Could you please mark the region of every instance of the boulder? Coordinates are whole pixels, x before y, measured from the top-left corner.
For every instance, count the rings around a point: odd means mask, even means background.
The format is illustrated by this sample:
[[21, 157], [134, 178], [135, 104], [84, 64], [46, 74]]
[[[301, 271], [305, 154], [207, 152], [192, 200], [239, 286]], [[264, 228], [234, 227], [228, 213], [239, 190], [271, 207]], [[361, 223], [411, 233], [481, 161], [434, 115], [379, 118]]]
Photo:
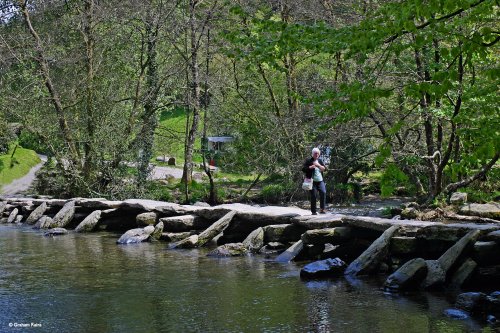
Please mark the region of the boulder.
[[384, 285], [384, 289], [391, 291], [399, 291], [416, 289], [420, 284], [426, 276], [427, 272], [427, 265], [425, 260], [421, 258], [416, 258], [407, 262], [396, 271], [387, 278]]
[[15, 221], [13, 222], [17, 224], [22, 224], [23, 215], [18, 214], [16, 217]]
[[303, 241], [299, 240], [278, 256], [274, 261], [286, 263], [284, 262], [289, 262], [294, 259], [297, 255], [299, 255], [303, 248]]
[[52, 227], [54, 223], [53, 224], [53, 219], [47, 216], [42, 216], [35, 224], [33, 228], [36, 229], [48, 229]]
[[450, 204], [455, 205], [462, 205], [466, 203], [467, 201], [467, 193], [457, 192], [453, 192], [450, 198]]
[[100, 210], [96, 210], [87, 216], [75, 229], [76, 232], [89, 232], [95, 230], [100, 220], [101, 216], [101, 212]]
[[472, 276], [473, 273], [477, 266], [477, 263], [473, 260], [469, 258], [467, 258], [463, 263], [457, 270], [453, 275], [450, 281], [450, 288], [458, 289], [462, 287]]
[[118, 244], [126, 244], [137, 243], [142, 242], [148, 240], [152, 233], [154, 232], [155, 228], [152, 226], [148, 226], [144, 228], [138, 228], [132, 229], [128, 231], [120, 237], [117, 241]]
[[225, 257], [240, 256], [245, 255], [249, 253], [249, 251], [246, 246], [242, 243], [228, 243], [223, 245], [222, 245], [211, 251], [207, 254], [207, 256], [218, 257]]
[[153, 227], [156, 223], [157, 218], [157, 214], [154, 212], [146, 212], [144, 213], [139, 214], [136, 216], [136, 220], [137, 226], [142, 227], [150, 225], [153, 225]]
[[380, 262], [387, 256], [391, 237], [400, 228], [397, 226], [393, 226], [388, 229], [382, 233], [382, 235], [373, 242], [371, 246], [349, 265], [345, 271], [345, 275], [352, 276], [369, 273], [377, 268]]
[[428, 273], [421, 286], [426, 289], [434, 288], [442, 286], [445, 282], [448, 270], [454, 265], [458, 258], [464, 255], [464, 253], [471, 249], [472, 246], [480, 235], [480, 230], [475, 230], [469, 232], [451, 247], [437, 260], [427, 260]]
[[11, 224], [9, 223], [14, 223], [18, 214], [19, 211], [18, 208], [14, 208], [9, 215], [7, 222], [7, 223]]
[[164, 223], [164, 230], [171, 232], [182, 232], [191, 230], [204, 229], [210, 226], [210, 222], [204, 218], [194, 215], [184, 215], [180, 216], [176, 216], [160, 218], [160, 221]]
[[264, 237], [264, 243], [275, 242], [280, 242], [284, 243], [289, 242], [295, 242], [300, 239], [301, 235], [305, 230], [304, 228], [293, 224], [279, 224], [275, 225], [270, 225], [263, 227]]
[[263, 228], [257, 228], [247, 236], [247, 238], [243, 241], [243, 245], [251, 252], [255, 253], [259, 251], [264, 245], [264, 232]]
[[52, 228], [48, 230], [44, 233], [44, 236], [56, 236], [68, 234], [68, 231], [64, 228], [56, 227], [58, 228]]
[[41, 204], [36, 208], [32, 211], [26, 220], [26, 223], [31, 225], [36, 223], [45, 213], [46, 212], [48, 207], [46, 202], [44, 202]]
[[468, 313], [458, 309], [448, 309], [444, 310], [444, 315], [448, 317], [453, 319], [464, 320], [469, 318], [469, 317]]
[[176, 161], [175, 157], [170, 157], [168, 160], [167, 164], [170, 166], [174, 166], [176, 165]]
[[283, 243], [277, 242], [270, 242], [262, 247], [259, 251], [259, 254], [262, 254], [268, 256], [276, 255], [282, 252], [286, 249], [286, 247]]
[[163, 231], [164, 226], [163, 222], [159, 222], [154, 228], [154, 230], [150, 237], [153, 240], [158, 240], [161, 238]]
[[473, 203], [464, 205], [460, 208], [459, 213], [465, 215], [477, 216], [489, 218], [497, 220], [500, 220], [500, 204], [492, 202], [493, 203], [481, 204]]
[[194, 234], [177, 242], [170, 244], [169, 249], [182, 248], [194, 248], [197, 246], [198, 240], [198, 235]]
[[68, 225], [72, 220], [74, 216], [75, 212], [75, 201], [68, 201], [53, 218], [53, 222], [54, 226], [59, 227], [64, 227]]
[[484, 312], [486, 308], [487, 302], [487, 295], [481, 292], [467, 292], [458, 295], [456, 299], [455, 306], [456, 308], [467, 311], [472, 314], [476, 314]]
[[338, 258], [333, 259], [329, 258], [324, 260], [318, 261], [313, 262], [303, 267], [300, 272], [300, 277], [304, 279], [312, 279], [328, 277], [335, 277], [342, 276], [346, 266], [345, 262]]
[[0, 201], [0, 217], [2, 216], [5, 210], [7, 203], [4, 201]]
[[313, 230], [308, 230], [302, 234], [301, 239], [305, 245], [313, 244], [314, 245], [329, 243], [336, 245], [341, 244], [348, 242], [351, 238], [351, 233], [352, 229], [349, 227], [336, 227], [334, 228], [319, 229]]
[[500, 244], [494, 241], [478, 241], [474, 243], [473, 251], [471, 256], [478, 265], [483, 266], [491, 265], [500, 264], [500, 256], [497, 255], [500, 253]]
[[405, 219], [415, 219], [419, 216], [419, 212], [416, 208], [412, 207], [407, 207], [409, 208], [404, 208], [401, 212], [401, 217]]

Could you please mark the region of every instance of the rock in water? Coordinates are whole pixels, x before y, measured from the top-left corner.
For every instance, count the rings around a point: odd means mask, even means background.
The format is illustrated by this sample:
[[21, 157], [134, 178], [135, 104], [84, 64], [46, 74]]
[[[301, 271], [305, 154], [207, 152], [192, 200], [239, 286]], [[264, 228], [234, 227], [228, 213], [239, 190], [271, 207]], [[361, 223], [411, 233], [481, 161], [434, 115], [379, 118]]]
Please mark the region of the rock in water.
[[75, 202], [73, 201], [68, 201], [58, 213], [54, 216], [53, 221], [55, 227], [64, 227], [68, 225], [70, 223], [74, 216], [75, 212]]
[[347, 267], [344, 274], [354, 276], [360, 274], [364, 274], [369, 273], [375, 269], [378, 265], [385, 257], [387, 255], [391, 237], [400, 228], [397, 226], [392, 226], [384, 231], [382, 235], [373, 242], [371, 246]]
[[208, 253], [207, 256], [222, 257], [236, 256], [240, 256], [248, 254], [249, 252], [248, 250], [243, 243], [227, 243], [229, 244], [225, 244], [218, 247], [214, 250]]
[[8, 223], [14, 223], [18, 214], [19, 211], [18, 208], [14, 208], [9, 215], [7, 222]]
[[26, 223], [31, 225], [34, 224], [43, 216], [47, 209], [47, 204], [45, 201], [41, 204], [31, 212], [26, 221]]
[[261, 226], [250, 233], [247, 237], [243, 242], [244, 246], [251, 252], [255, 253], [259, 251], [264, 245], [264, 230]]
[[68, 231], [64, 228], [63, 228], [57, 227], [59, 228], [54, 228], [47, 230], [44, 234], [44, 236], [55, 236], [68, 234]]
[[101, 210], [96, 210], [87, 216], [75, 229], [76, 232], [89, 232], [95, 229], [95, 228], [100, 220], [101, 214]]
[[407, 262], [402, 266], [395, 272], [388, 277], [385, 283], [384, 288], [390, 291], [399, 291], [417, 288], [420, 284], [425, 278], [427, 273], [427, 265], [425, 260], [421, 258], [417, 258], [411, 260]]
[[302, 268], [300, 272], [300, 278], [311, 279], [326, 277], [335, 277], [343, 275], [346, 266], [345, 262], [338, 258], [332, 259], [330, 258], [328, 259], [314, 262], [307, 265]]
[[117, 242], [119, 244], [126, 244], [137, 243], [142, 242], [147, 240], [154, 231], [156, 229], [152, 226], [148, 226], [144, 228], [138, 228], [129, 230], [118, 239]]

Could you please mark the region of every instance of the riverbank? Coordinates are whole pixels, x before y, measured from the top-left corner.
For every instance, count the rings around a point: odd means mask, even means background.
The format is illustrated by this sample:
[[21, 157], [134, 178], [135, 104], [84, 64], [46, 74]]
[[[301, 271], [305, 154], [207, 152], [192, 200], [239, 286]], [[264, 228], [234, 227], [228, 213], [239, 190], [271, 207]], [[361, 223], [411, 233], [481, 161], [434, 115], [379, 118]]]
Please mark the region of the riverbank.
[[[409, 220], [386, 219], [378, 217], [330, 214], [312, 216], [309, 211], [295, 207], [267, 206], [263, 207], [238, 204], [229, 204], [212, 207], [205, 205], [181, 205], [167, 202], [133, 199], [122, 201], [77, 198], [70, 200], [19, 198], [4, 198], [1, 203], [0, 210], [3, 215], [1, 222], [31, 225], [49, 235], [66, 234], [72, 229], [79, 233], [83, 232], [108, 231], [124, 233], [116, 239], [118, 245], [149, 241], [164, 241], [169, 249], [209, 248], [209, 256], [221, 257], [249, 255], [260, 256], [278, 262], [309, 262], [317, 260], [339, 259], [342, 264], [330, 273], [322, 271], [321, 275], [332, 278], [340, 274], [352, 278], [365, 275], [387, 275], [386, 287], [393, 291], [419, 290], [455, 288], [500, 290], [500, 258], [496, 255], [500, 249], [500, 223], [450, 223]], [[415, 264], [410, 268], [406, 266], [410, 262]]]

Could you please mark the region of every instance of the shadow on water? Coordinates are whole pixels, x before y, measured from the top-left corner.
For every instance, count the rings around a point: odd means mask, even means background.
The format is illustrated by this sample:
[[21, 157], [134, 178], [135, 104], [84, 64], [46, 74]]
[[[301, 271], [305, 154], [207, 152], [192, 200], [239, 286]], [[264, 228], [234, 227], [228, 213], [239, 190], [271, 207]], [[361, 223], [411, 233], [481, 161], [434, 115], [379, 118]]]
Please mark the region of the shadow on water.
[[417, 295], [387, 295], [379, 288], [378, 281], [340, 278], [335, 280], [313, 281], [300, 281], [299, 274], [302, 263], [282, 264], [256, 256], [229, 258], [214, 258], [206, 256], [208, 249], [180, 250], [166, 250], [165, 243], [147, 243], [123, 246], [115, 243], [118, 235], [105, 233], [91, 234], [70, 234], [59, 237], [44, 237], [42, 233], [24, 227], [0, 226], [0, 332], [27, 332], [24, 327], [9, 327], [9, 323], [14, 324], [36, 323], [42, 325], [28, 332], [401, 332], [403, 324], [405, 333], [416, 332], [473, 332], [481, 327], [471, 321], [455, 321], [443, 316], [443, 310], [451, 306], [445, 295], [424, 293]]

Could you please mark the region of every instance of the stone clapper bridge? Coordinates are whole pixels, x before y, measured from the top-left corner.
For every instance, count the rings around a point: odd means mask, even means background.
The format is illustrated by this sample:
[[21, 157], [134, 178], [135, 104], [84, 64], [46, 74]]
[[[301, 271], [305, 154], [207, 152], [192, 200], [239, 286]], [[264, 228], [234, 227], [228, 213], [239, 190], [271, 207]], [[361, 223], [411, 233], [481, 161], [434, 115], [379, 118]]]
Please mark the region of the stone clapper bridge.
[[293, 207], [266, 206], [262, 207], [239, 204], [225, 204], [212, 207], [206, 204], [184, 205], [158, 201], [131, 199], [123, 201], [113, 201], [102, 199], [75, 198], [70, 200], [23, 198], [2, 198], [0, 202], [0, 223], [27, 224], [44, 231], [46, 235], [59, 235], [68, 233], [68, 228], [78, 232], [112, 231], [125, 233], [117, 240], [118, 245], [150, 241], [166, 241], [169, 249], [195, 248], [210, 245], [220, 245], [209, 252], [209, 256], [265, 255], [279, 262], [310, 260], [321, 260], [305, 266], [301, 271], [301, 278], [333, 277], [343, 275], [349, 278], [357, 276], [383, 272], [389, 275], [384, 286], [386, 290], [397, 291], [413, 289], [431, 289], [447, 287], [458, 287], [474, 278], [480, 281], [499, 281], [500, 271], [500, 223], [448, 223], [411, 220], [396, 220], [380, 218], [331, 214], [311, 216], [309, 211]]

